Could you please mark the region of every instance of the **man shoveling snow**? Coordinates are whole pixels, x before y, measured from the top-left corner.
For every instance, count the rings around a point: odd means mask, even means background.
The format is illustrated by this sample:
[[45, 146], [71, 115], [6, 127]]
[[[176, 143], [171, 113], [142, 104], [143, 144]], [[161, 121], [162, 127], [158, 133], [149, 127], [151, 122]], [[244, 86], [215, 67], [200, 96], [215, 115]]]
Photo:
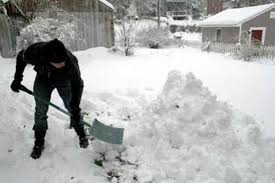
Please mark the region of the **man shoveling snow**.
[[19, 92], [23, 78], [23, 73], [25, 68], [28, 63], [34, 65], [34, 69], [37, 73], [34, 83], [33, 89], [34, 96], [38, 96], [34, 99], [36, 104], [34, 118], [34, 124], [33, 128], [35, 137], [34, 145], [31, 156], [34, 160], [40, 157], [44, 148], [45, 138], [46, 132], [48, 128], [47, 121], [47, 114], [49, 105], [37, 98], [42, 98], [45, 102], [50, 102], [51, 94], [55, 88], [58, 92], [63, 101], [66, 108], [71, 113], [71, 125], [74, 129], [79, 137], [79, 143], [81, 148], [86, 148], [89, 144], [88, 139], [85, 133], [83, 123], [81, 123], [80, 107], [79, 107], [82, 96], [83, 88], [83, 81], [81, 77], [77, 58], [67, 49], [61, 41], [55, 39], [48, 42], [42, 42], [36, 43], [30, 46], [25, 50], [21, 50], [18, 54], [16, 60], [16, 69], [13, 81], [10, 88], [15, 92]]

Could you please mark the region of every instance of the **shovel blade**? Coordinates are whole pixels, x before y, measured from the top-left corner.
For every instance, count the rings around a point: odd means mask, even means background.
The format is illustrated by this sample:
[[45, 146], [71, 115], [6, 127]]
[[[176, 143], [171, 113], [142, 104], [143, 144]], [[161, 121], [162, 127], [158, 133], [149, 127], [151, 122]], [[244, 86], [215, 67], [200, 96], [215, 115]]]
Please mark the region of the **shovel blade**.
[[122, 128], [117, 128], [109, 126], [106, 125], [100, 122], [96, 119], [95, 119], [92, 126], [89, 130], [91, 135], [95, 138], [108, 143], [113, 144], [122, 144], [123, 142], [123, 137], [124, 129]]

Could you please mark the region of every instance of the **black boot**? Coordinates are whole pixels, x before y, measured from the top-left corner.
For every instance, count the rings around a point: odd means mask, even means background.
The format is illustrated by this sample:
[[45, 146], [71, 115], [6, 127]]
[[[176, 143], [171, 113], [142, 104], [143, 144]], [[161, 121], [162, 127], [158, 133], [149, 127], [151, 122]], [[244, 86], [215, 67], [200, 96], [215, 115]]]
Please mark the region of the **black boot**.
[[33, 149], [30, 156], [34, 159], [39, 159], [44, 149], [44, 145], [38, 145], [40, 146], [34, 145]]
[[89, 144], [88, 138], [86, 137], [79, 137], [79, 144], [81, 148], [87, 148]]
[[35, 140], [33, 149], [30, 156], [34, 159], [36, 159], [40, 158], [41, 155], [43, 150], [44, 150], [44, 146], [45, 140], [44, 140], [46, 133], [46, 131], [35, 131]]
[[79, 137], [79, 144], [81, 148], [87, 148], [89, 144], [88, 138], [86, 134], [85, 135], [84, 127], [79, 127], [81, 128], [74, 128], [76, 132]]

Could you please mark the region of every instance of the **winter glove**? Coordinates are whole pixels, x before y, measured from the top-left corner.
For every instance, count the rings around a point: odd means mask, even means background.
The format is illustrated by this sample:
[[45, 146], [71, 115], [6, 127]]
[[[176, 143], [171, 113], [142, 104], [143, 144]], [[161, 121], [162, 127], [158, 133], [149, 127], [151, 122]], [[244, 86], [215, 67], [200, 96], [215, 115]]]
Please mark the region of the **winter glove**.
[[12, 80], [14, 81], [12, 82], [10, 88], [11, 86], [11, 89], [15, 92], [19, 92], [19, 90], [21, 86], [21, 81], [16, 80]]

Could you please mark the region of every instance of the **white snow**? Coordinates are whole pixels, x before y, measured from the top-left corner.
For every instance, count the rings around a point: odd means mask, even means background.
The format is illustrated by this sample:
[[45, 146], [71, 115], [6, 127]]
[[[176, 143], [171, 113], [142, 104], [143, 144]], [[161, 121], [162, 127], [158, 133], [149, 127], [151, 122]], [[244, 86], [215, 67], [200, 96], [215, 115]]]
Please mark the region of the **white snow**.
[[[32, 97], [21, 92], [18, 94], [11, 91], [9, 85], [12, 80], [15, 68], [14, 59], [0, 59], [0, 93], [1, 99], [0, 112], [0, 172], [1, 182], [18, 183], [78, 183], [95, 182], [99, 183], [112, 182], [129, 183], [133, 182], [144, 183], [253, 183], [271, 183], [275, 181], [275, 142], [264, 140], [273, 136], [275, 115], [273, 111], [275, 104], [275, 84], [273, 80], [275, 73], [275, 66], [256, 63], [249, 63], [233, 59], [220, 54], [206, 53], [188, 47], [180, 48], [153, 50], [149, 49], [137, 49], [133, 57], [126, 57], [110, 52], [104, 48], [96, 48], [75, 53], [79, 60], [83, 78], [85, 82], [85, 89], [81, 106], [84, 112], [90, 114], [84, 118], [89, 122], [96, 117], [104, 123], [125, 128], [125, 137], [123, 146], [105, 144], [97, 140], [87, 149], [83, 150], [78, 147], [78, 140], [73, 130], [67, 129], [69, 118], [53, 109], [49, 109], [49, 129], [47, 133], [45, 151], [40, 159], [35, 161], [30, 158], [29, 154], [33, 144], [33, 133], [31, 129], [33, 124], [34, 101]], [[25, 71], [24, 84], [31, 88], [35, 73], [29, 65]], [[54, 92], [52, 102], [58, 105], [63, 106], [59, 96]], [[103, 168], [94, 164], [95, 160], [103, 160]]]
[[168, 23], [169, 25], [184, 26], [196, 26], [200, 25], [201, 21], [195, 20], [173, 20], [171, 17], [169, 20], [168, 18]]
[[275, 7], [275, 5], [273, 4], [269, 4], [265, 5], [255, 6], [242, 8], [228, 9], [223, 11], [213, 16], [211, 16], [205, 20], [200, 23], [199, 25], [203, 27], [212, 26], [240, 26], [240, 24], [258, 15], [268, 11]]
[[200, 43], [201, 43], [202, 38], [200, 37], [202, 37], [201, 33], [195, 33], [179, 32], [174, 32], [176, 33], [172, 33], [171, 36], [173, 36], [175, 38], [179, 37], [184, 40], [189, 41], [194, 41]]

